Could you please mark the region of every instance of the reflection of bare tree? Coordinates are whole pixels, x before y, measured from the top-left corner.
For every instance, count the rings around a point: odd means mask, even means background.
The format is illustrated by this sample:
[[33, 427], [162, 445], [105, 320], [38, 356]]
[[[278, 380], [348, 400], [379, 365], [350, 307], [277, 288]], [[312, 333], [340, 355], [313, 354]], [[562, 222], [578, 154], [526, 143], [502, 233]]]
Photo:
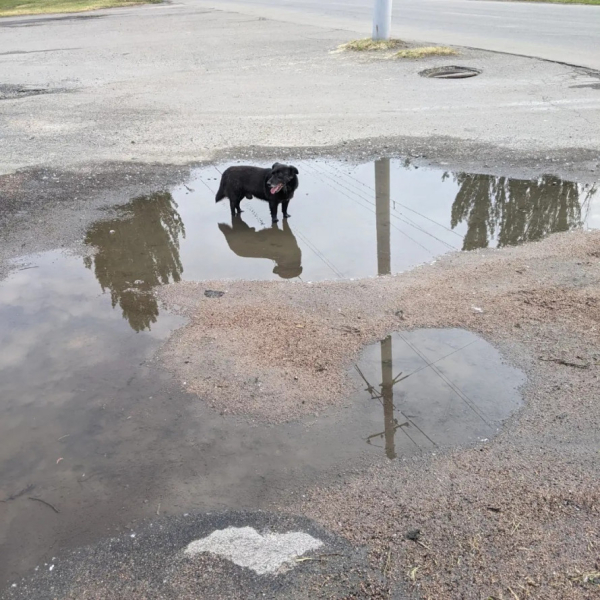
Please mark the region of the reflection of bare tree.
[[85, 243], [96, 248], [96, 254], [84, 259], [86, 268], [93, 268], [95, 275], [103, 290], [109, 289], [113, 307], [119, 304], [124, 317], [135, 331], [148, 330], [158, 317], [158, 305], [151, 291], [154, 286], [179, 281], [183, 270], [179, 254], [179, 236], [185, 237], [184, 225], [177, 211], [177, 206], [170, 193], [160, 192], [147, 196], [136, 198], [123, 207], [123, 218], [95, 223], [87, 232]]
[[463, 243], [463, 250], [471, 250], [488, 246], [492, 237], [497, 234], [498, 247], [537, 240], [551, 233], [565, 231], [581, 225], [581, 209], [578, 184], [546, 175], [536, 180], [519, 180], [493, 176], [459, 173], [453, 177], [460, 187], [452, 208], [451, 223], [452, 229], [466, 220], [468, 227]]

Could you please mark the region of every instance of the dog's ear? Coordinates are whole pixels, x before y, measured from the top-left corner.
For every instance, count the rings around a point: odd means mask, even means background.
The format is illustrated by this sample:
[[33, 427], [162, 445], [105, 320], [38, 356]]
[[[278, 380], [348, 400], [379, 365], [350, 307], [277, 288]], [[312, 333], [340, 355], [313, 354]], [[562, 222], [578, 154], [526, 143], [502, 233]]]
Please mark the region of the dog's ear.
[[299, 172], [297, 168], [292, 166], [291, 169], [294, 174], [297, 175], [299, 174]]
[[277, 162], [273, 164], [272, 169], [272, 170], [276, 170], [278, 167], [282, 166], [281, 163], [279, 163]]

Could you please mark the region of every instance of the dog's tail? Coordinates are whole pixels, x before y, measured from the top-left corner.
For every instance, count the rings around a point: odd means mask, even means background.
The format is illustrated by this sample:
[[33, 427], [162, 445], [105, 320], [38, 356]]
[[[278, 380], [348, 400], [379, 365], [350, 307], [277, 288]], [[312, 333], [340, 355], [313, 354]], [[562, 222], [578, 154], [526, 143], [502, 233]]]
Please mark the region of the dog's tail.
[[220, 185], [215, 197], [215, 202], [217, 203], [222, 200], [225, 196], [224, 189], [224, 182], [223, 178], [221, 178]]

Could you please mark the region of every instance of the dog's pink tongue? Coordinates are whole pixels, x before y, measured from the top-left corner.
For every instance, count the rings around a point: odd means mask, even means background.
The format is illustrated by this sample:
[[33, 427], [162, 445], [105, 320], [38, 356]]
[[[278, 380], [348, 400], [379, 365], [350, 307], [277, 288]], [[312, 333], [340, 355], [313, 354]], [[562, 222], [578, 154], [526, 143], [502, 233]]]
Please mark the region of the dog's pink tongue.
[[271, 188], [271, 193], [274, 194], [275, 194], [281, 190], [283, 186], [283, 184], [277, 184], [275, 187]]

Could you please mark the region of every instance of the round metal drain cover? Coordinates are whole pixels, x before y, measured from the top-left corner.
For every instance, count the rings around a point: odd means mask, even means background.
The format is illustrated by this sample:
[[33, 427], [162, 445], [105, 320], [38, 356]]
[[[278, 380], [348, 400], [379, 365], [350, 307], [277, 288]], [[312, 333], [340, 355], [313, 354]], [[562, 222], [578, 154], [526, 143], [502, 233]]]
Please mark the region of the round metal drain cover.
[[480, 74], [481, 70], [469, 67], [455, 66], [446, 66], [442, 67], [438, 67], [424, 70], [419, 73], [423, 77], [443, 79], [457, 79], [473, 77]]

